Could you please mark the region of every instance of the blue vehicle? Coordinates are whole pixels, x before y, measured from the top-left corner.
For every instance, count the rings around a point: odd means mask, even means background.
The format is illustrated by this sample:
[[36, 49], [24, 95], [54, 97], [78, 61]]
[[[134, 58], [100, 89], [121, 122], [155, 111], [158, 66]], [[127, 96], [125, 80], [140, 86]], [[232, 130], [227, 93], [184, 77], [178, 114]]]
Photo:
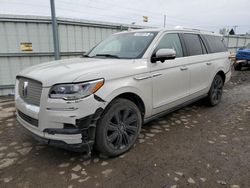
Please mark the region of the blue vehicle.
[[250, 67], [250, 43], [244, 48], [239, 48], [239, 49], [236, 54], [236, 63], [235, 61], [234, 65], [235, 70], [241, 70], [242, 67]]

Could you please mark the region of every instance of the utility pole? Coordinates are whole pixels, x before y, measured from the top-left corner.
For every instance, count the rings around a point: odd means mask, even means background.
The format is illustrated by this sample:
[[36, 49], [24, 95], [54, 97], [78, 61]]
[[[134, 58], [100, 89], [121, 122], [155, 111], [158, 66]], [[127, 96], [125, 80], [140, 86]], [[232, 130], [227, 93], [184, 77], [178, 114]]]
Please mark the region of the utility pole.
[[166, 14], [164, 14], [164, 29], [166, 26]]
[[59, 40], [58, 35], [58, 26], [56, 16], [55, 9], [55, 5], [54, 0], [50, 0], [51, 9], [51, 13], [52, 27], [53, 36], [54, 52], [54, 56], [55, 60], [59, 60], [60, 58]]

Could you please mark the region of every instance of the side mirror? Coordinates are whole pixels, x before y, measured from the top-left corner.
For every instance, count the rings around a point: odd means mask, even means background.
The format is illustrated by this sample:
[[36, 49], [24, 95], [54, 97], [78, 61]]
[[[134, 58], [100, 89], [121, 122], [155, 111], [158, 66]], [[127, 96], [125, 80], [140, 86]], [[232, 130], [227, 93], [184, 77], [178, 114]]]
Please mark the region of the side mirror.
[[173, 49], [159, 49], [157, 52], [152, 55], [151, 60], [152, 63], [156, 63], [157, 61], [161, 61], [162, 63], [166, 60], [175, 59], [176, 57], [176, 51]]

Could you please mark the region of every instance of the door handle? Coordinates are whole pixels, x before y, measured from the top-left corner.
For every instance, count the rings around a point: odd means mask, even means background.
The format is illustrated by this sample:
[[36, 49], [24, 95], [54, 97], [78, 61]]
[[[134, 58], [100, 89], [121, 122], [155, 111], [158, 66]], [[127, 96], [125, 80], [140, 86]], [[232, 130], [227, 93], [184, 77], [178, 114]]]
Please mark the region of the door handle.
[[180, 69], [181, 71], [188, 70], [188, 67], [180, 67]]
[[151, 78], [153, 76], [144, 76], [140, 77], [134, 77], [135, 80], [143, 80]]
[[154, 77], [161, 76], [163, 74], [159, 73], [156, 73], [151, 76]]
[[209, 65], [213, 64], [210, 62], [205, 63], [208, 65]]

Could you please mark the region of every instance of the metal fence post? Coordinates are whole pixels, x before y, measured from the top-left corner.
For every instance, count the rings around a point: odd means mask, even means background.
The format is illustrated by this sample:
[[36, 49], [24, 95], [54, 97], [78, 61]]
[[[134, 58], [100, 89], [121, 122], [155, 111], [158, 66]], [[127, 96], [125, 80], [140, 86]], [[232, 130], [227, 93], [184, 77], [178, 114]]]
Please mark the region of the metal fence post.
[[237, 50], [239, 46], [238, 47], [239, 43], [239, 37], [237, 37], [236, 43], [235, 52], [237, 52]]
[[60, 58], [59, 40], [58, 35], [58, 26], [56, 17], [55, 8], [54, 0], [50, 0], [51, 10], [52, 27], [53, 36], [54, 52], [54, 56], [55, 60], [59, 60]]
[[247, 43], [246, 45], [247, 38], [246, 36], [244, 42], [244, 47], [246, 47]]

